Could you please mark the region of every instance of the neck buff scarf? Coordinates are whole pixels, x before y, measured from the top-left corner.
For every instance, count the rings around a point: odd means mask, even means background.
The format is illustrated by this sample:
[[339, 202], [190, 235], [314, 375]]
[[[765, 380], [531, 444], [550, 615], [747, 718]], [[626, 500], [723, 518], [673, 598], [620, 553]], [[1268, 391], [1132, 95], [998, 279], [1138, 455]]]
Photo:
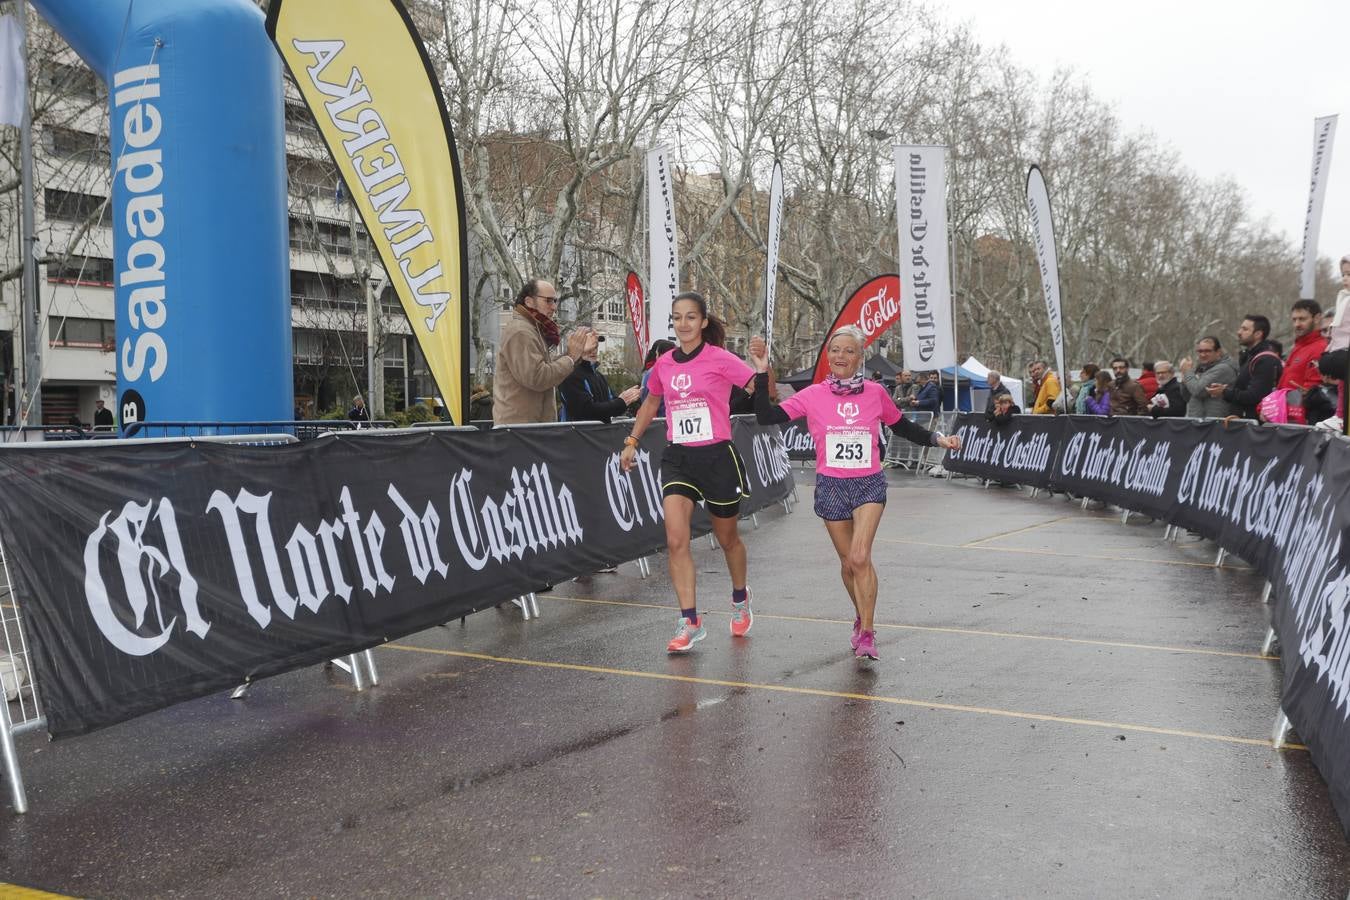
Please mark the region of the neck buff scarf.
[[845, 395], [858, 394], [863, 391], [865, 379], [861, 370], [847, 379], [840, 379], [831, 372], [826, 377], [825, 382], [833, 393], [837, 395]]
[[546, 344], [550, 349], [558, 346], [560, 342], [560, 328], [554, 320], [520, 303], [517, 308], [521, 313], [534, 322]]

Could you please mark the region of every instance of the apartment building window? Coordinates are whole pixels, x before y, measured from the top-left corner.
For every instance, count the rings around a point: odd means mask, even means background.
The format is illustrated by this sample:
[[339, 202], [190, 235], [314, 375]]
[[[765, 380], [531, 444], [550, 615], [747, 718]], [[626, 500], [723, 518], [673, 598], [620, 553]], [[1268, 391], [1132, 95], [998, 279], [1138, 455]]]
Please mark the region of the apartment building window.
[[[348, 226], [328, 221], [310, 218], [303, 219], [292, 216], [289, 223], [289, 241], [291, 249], [304, 252], [323, 252], [334, 255], [350, 256], [352, 252], [351, 232]], [[362, 239], [362, 250], [369, 251], [369, 238], [363, 229], [358, 228], [358, 240]]]
[[48, 125], [43, 132], [44, 144], [48, 153], [65, 158], [80, 159], [107, 163], [110, 157], [107, 141], [103, 136], [77, 130]]
[[319, 134], [317, 126], [307, 107], [300, 101], [292, 101], [288, 100], [284, 105], [285, 128], [289, 131], [306, 136], [317, 138]]
[[75, 223], [83, 223], [95, 215], [100, 215], [98, 224], [107, 226], [110, 222], [110, 208], [105, 202], [107, 198], [98, 195], [48, 188], [44, 192], [44, 206], [47, 219]]
[[93, 71], [83, 66], [51, 62], [45, 62], [41, 69], [41, 86], [51, 93], [89, 99], [98, 99], [100, 82]]
[[287, 154], [287, 163], [288, 179], [292, 193], [307, 195], [333, 200], [337, 199], [340, 179], [338, 171], [335, 166], [325, 160], [313, 159]]
[[88, 285], [106, 287], [112, 287], [115, 279], [115, 263], [111, 258], [69, 256], [47, 265], [47, 279], [49, 283]]
[[606, 301], [604, 305], [604, 317], [613, 322], [623, 322], [627, 320], [626, 303], [625, 297], [616, 297]]
[[405, 365], [405, 339], [403, 335], [393, 334], [385, 336], [383, 344], [383, 366], [403, 369]]
[[323, 362], [325, 356], [323, 336], [318, 332], [306, 329], [293, 329], [293, 354], [295, 362], [313, 364]]
[[353, 309], [359, 307], [364, 310], [364, 296], [360, 285], [345, 279], [339, 279], [323, 273], [292, 270], [291, 277], [292, 302], [315, 308], [339, 305]]
[[50, 318], [49, 323], [50, 345], [54, 347], [65, 347], [96, 349], [111, 351], [115, 345], [115, 323], [111, 320], [80, 318]]

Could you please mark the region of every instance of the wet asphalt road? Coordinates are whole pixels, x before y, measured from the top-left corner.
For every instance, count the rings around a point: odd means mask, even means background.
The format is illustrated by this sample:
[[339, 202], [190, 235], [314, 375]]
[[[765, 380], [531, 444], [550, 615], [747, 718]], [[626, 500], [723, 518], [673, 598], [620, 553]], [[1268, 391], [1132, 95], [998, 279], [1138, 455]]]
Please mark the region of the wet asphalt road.
[[0, 881], [82, 896], [837, 897], [1344, 897], [1350, 885], [1350, 849], [1306, 751], [1270, 749], [1280, 664], [1256, 655], [1266, 624], [1259, 579], [1235, 561], [1216, 571], [1209, 542], [1162, 543], [1162, 526], [1022, 493], [892, 473], [891, 502], [878, 539], [880, 662], [856, 664], [847, 646], [851, 613], [806, 485], [796, 513], [766, 512], [757, 531], [745, 526], [758, 617], [748, 641], [730, 639], [720, 552], [695, 545], [711, 636], [688, 658], [662, 652], [675, 624], [662, 557], [644, 582], [631, 564], [540, 596], [543, 618], [524, 624], [515, 609], [491, 610], [377, 650], [381, 686], [357, 695], [341, 675], [311, 668], [257, 684], [245, 702], [215, 695], [58, 745], [30, 735], [18, 741], [32, 810], [22, 817], [0, 810]]

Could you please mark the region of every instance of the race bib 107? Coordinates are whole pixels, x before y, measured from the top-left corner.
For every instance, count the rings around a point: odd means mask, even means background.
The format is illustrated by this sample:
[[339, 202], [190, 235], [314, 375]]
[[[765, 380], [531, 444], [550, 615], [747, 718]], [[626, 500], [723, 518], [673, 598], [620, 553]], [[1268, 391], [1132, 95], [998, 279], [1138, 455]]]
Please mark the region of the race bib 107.
[[710, 410], [706, 404], [700, 402], [687, 405], [671, 412], [672, 432], [672, 441], [677, 444], [704, 442], [711, 441], [713, 436]]

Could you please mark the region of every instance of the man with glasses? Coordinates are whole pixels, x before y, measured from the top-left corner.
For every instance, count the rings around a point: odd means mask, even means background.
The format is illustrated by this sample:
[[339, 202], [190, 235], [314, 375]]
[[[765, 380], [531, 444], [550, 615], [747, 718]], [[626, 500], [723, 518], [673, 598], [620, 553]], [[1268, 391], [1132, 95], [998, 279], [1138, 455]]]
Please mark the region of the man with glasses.
[[510, 316], [502, 326], [496, 354], [493, 393], [493, 414], [495, 426], [557, 421], [556, 389], [571, 373], [580, 359], [596, 351], [598, 344], [597, 334], [588, 327], [577, 328], [567, 337], [565, 355], [553, 355], [562, 342], [556, 318], [559, 300], [555, 285], [541, 279], [530, 279], [522, 287]]
[[1172, 364], [1165, 360], [1159, 360], [1154, 365], [1154, 370], [1158, 383], [1158, 389], [1149, 400], [1150, 415], [1154, 418], [1169, 417], [1184, 417], [1186, 410], [1185, 396]]
[[1181, 375], [1183, 394], [1187, 399], [1186, 416], [1193, 418], [1221, 418], [1238, 413], [1238, 409], [1221, 396], [1213, 396], [1205, 389], [1211, 384], [1230, 386], [1237, 380], [1237, 370], [1231, 359], [1222, 351], [1219, 339], [1213, 336], [1206, 336], [1197, 341], [1195, 346], [1196, 360], [1186, 356], [1178, 364]]

